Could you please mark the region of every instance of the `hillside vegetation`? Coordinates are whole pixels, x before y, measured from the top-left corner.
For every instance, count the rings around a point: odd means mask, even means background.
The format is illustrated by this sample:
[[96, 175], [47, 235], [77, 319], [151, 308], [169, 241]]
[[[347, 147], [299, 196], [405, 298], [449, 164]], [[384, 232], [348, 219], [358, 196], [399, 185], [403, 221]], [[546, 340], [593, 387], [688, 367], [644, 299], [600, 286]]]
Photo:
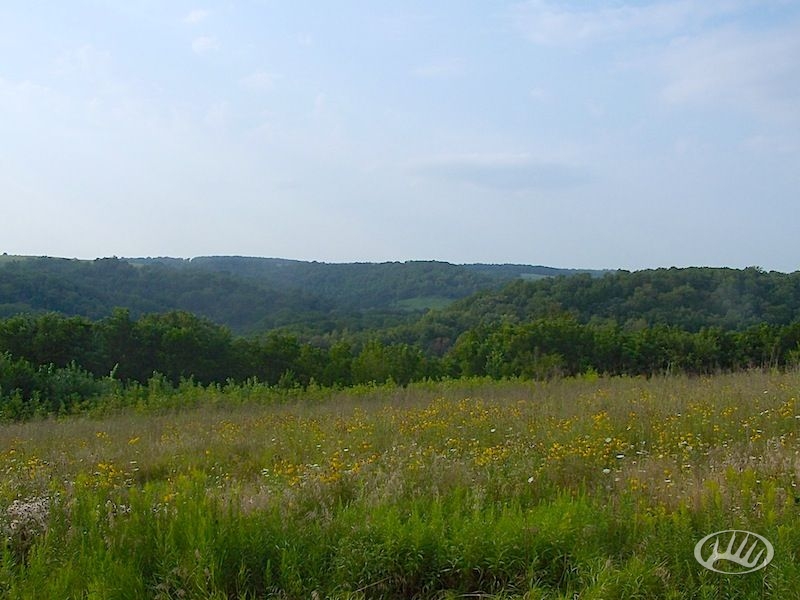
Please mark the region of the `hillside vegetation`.
[[99, 319], [111, 315], [115, 307], [124, 307], [136, 315], [183, 310], [201, 315], [239, 331], [266, 330], [300, 317], [311, 319], [322, 311], [330, 310], [332, 306], [315, 297], [292, 290], [281, 290], [224, 273], [212, 273], [193, 269], [177, 270], [156, 264], [140, 269], [125, 261], [113, 258], [90, 261], [44, 258], [30, 258], [25, 260], [0, 263], [0, 316], [29, 313], [57, 312], [66, 315]]
[[[298, 598], [384, 599], [529, 598], [543, 599], [791, 597], [800, 584], [797, 477], [800, 428], [800, 274], [766, 273], [757, 269], [672, 269], [536, 278], [509, 265], [488, 276], [479, 265], [457, 270], [432, 262], [342, 270], [349, 293], [318, 273], [267, 282], [268, 263], [234, 259], [230, 268], [175, 264], [30, 259], [0, 261], [0, 452], [0, 596], [7, 598]], [[758, 572], [727, 581], [694, 561], [694, 544], [712, 532], [734, 529], [757, 532], [775, 545], [773, 564]], [[481, 280], [488, 286], [458, 299]], [[423, 299], [441, 306], [427, 311]]]
[[785, 325], [800, 319], [800, 271], [788, 274], [751, 268], [740, 270], [724, 268], [673, 268], [630, 272], [624, 271], [610, 272], [598, 277], [580, 274], [570, 277], [547, 278], [534, 281], [512, 281], [500, 289], [487, 289], [454, 303], [442, 311], [427, 315], [420, 321], [419, 328], [423, 336], [425, 328], [452, 328], [455, 334], [470, 327], [508, 322], [516, 323], [567, 313], [583, 323], [613, 322], [632, 328], [658, 325], [668, 325], [695, 332], [703, 328], [743, 329], [758, 324]]
[[177, 310], [190, 312], [227, 326], [237, 333], [261, 333], [281, 326], [312, 333], [383, 328], [404, 323], [433, 306], [441, 307], [483, 289], [490, 289], [517, 278], [581, 272], [523, 265], [455, 265], [437, 262], [327, 264], [285, 260], [238, 257], [202, 257], [189, 260], [165, 258], [151, 259], [100, 259], [93, 261], [7, 256], [0, 263], [0, 317], [24, 313], [57, 312], [66, 315], [98, 319], [110, 316], [115, 308], [126, 308], [135, 316]]
[[[209, 269], [174, 259], [135, 265], [119, 259], [88, 261], [36, 259], [0, 262], [0, 298], [7, 313], [19, 312], [0, 321], [0, 414], [8, 418], [83, 410], [116, 386], [142, 386], [154, 381], [177, 387], [184, 380], [207, 386], [241, 385], [251, 381], [282, 388], [341, 387], [390, 381], [403, 386], [415, 381], [476, 377], [544, 379], [592, 373], [635, 376], [675, 372], [706, 374], [759, 367], [784, 368], [800, 364], [800, 274], [767, 273], [757, 269], [674, 269], [561, 276], [529, 281], [519, 279], [521, 267], [457, 267], [440, 263], [388, 263], [381, 265], [324, 265], [267, 259], [197, 259]], [[403, 297], [446, 299], [450, 305], [434, 310], [397, 308]], [[460, 300], [449, 300], [490, 278], [492, 286]], [[358, 308], [344, 292], [371, 297], [371, 308]], [[274, 276], [268, 288], [265, 273], [286, 269], [283, 282]], [[324, 282], [312, 295], [310, 281]], [[502, 285], [497, 282], [512, 274], [517, 278]], [[243, 336], [242, 331], [262, 332]]]
[[360, 310], [397, 307], [399, 303], [428, 298], [454, 299], [463, 298], [483, 289], [487, 289], [508, 281], [578, 274], [599, 275], [599, 271], [564, 269], [527, 265], [494, 265], [484, 264], [458, 265], [437, 261], [417, 261], [374, 263], [330, 263], [310, 262], [282, 259], [231, 256], [233, 257], [199, 257], [188, 260], [166, 259], [127, 259], [134, 264], [147, 265], [160, 264], [176, 268], [193, 269], [242, 277], [282, 289], [297, 290], [325, 298], [341, 309]]
[[100, 259], [92, 261], [4, 256], [0, 264], [0, 317], [24, 313], [56, 312], [95, 320], [110, 316], [116, 308], [126, 308], [134, 316], [180, 309], [209, 319], [239, 334], [262, 333], [282, 326], [304, 335], [398, 328], [405, 341], [448, 348], [462, 332], [479, 325], [524, 321], [568, 313], [584, 324], [612, 321], [627, 327], [668, 325], [695, 332], [706, 326], [740, 330], [756, 324], [786, 325], [800, 318], [800, 273], [765, 272], [755, 268], [743, 269], [697, 268], [607, 272], [568, 270], [522, 265], [458, 265], [436, 262], [326, 264], [276, 259], [238, 257], [201, 257], [193, 259]]
[[[363, 387], [343, 392], [287, 392], [283, 397], [266, 388], [201, 389], [191, 385], [172, 395], [155, 386], [140, 391], [136, 409], [99, 417], [0, 425], [0, 533], [3, 537], [0, 588], [2, 598], [314, 599], [451, 600], [467, 598], [581, 600], [660, 598], [675, 600], [795, 597], [800, 586], [797, 463], [800, 409], [798, 373], [749, 373], [705, 378], [584, 378], [538, 383], [469, 380], [398, 387]], [[725, 576], [706, 570], [693, 557], [694, 544], [710, 533], [731, 528], [757, 532], [774, 544], [774, 559], [765, 569], [746, 575]]]

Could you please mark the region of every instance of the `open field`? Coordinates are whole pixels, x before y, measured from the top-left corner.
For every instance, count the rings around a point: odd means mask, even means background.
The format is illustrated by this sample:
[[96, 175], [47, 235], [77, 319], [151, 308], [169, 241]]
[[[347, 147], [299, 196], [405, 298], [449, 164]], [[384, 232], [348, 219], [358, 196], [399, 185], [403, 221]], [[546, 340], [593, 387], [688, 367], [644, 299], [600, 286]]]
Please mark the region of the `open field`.
[[[185, 387], [167, 408], [155, 402], [101, 417], [75, 417], [0, 426], [0, 513], [5, 541], [0, 568], [0, 596], [10, 598], [612, 598], [791, 598], [800, 587], [800, 494], [796, 487], [800, 472], [800, 373], [752, 372], [708, 378], [581, 378], [544, 383], [463, 381], [295, 395], [281, 404], [239, 391]], [[726, 528], [758, 532], [773, 543], [776, 557], [766, 569], [745, 575], [722, 575], [705, 570], [693, 559], [694, 544], [705, 535]]]

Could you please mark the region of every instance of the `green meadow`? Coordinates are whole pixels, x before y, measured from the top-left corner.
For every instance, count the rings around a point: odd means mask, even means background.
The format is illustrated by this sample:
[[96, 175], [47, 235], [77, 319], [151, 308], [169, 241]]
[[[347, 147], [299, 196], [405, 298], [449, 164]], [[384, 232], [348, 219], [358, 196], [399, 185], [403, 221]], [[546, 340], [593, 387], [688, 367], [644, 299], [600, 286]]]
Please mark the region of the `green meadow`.
[[[800, 372], [757, 371], [708, 377], [603, 378], [592, 375], [546, 382], [465, 380], [393, 386], [366, 386], [340, 391], [319, 389], [278, 391], [264, 386], [205, 387], [187, 383], [175, 390], [151, 389], [132, 404], [100, 413], [0, 425], [0, 526], [4, 540], [0, 565], [0, 595], [4, 598], [168, 599], [479, 598], [578, 599], [665, 598], [678, 599], [791, 598], [800, 587], [800, 491]], [[775, 548], [774, 561], [755, 573], [726, 575], [707, 570], [694, 559], [694, 545], [709, 533], [732, 528], [762, 534]]]

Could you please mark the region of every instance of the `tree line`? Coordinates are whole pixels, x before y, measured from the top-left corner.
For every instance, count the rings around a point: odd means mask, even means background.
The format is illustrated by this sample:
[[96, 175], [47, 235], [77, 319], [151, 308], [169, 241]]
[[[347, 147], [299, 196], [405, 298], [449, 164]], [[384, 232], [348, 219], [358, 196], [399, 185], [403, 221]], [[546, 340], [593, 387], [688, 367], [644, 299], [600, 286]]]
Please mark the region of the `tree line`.
[[561, 315], [527, 322], [475, 327], [462, 335], [445, 357], [453, 372], [461, 376], [544, 378], [555, 376], [575, 376], [590, 371], [607, 375], [650, 375], [666, 373], [706, 374], [763, 367], [780, 368], [800, 364], [800, 321], [787, 325], [757, 324], [741, 330], [725, 330], [719, 327], [707, 327], [695, 332], [668, 325], [627, 327], [614, 322], [583, 324], [570, 315]]
[[395, 324], [402, 323], [412, 308], [433, 299], [442, 302], [465, 297], [480, 290], [498, 286], [514, 278], [515, 271], [484, 265], [484, 270], [434, 261], [426, 262], [329, 264], [277, 259], [234, 257], [202, 257], [189, 260], [165, 258], [147, 259], [106, 258], [88, 261], [38, 257], [8, 257], [0, 262], [0, 318], [27, 312], [40, 313], [52, 311], [95, 319], [105, 318], [118, 306], [128, 307], [134, 315], [181, 310], [204, 316], [241, 334], [264, 332], [279, 327], [290, 326], [322, 332], [344, 327], [371, 328], [388, 320]]
[[498, 289], [488, 289], [454, 302], [443, 310], [429, 311], [413, 322], [392, 328], [389, 339], [417, 345], [438, 356], [446, 354], [464, 332], [476, 329], [491, 330], [503, 325], [519, 325], [539, 319], [550, 319], [566, 314], [583, 324], [598, 327], [609, 324], [627, 331], [666, 326], [693, 333], [718, 328], [724, 331], [739, 331], [764, 324], [784, 326], [800, 320], [800, 271], [792, 273], [768, 272], [752, 267], [747, 269], [709, 268], [673, 268], [629, 272], [625, 271], [611, 272], [598, 276], [583, 274], [547, 278], [534, 281], [516, 280]]
[[[339, 338], [341, 332], [360, 333], [361, 341], [374, 336], [377, 329], [382, 339], [419, 347], [442, 358], [463, 332], [483, 324], [518, 323], [568, 313], [584, 324], [613, 321], [629, 328], [669, 325], [697, 333], [702, 328], [740, 329], [764, 323], [786, 325], [800, 319], [800, 273], [766, 272], [755, 267], [745, 269], [697, 268], [582, 273], [521, 265], [456, 265], [434, 262], [419, 262], [345, 265], [237, 257], [211, 257], [192, 259], [102, 259], [87, 261], [46, 258], [0, 259], [0, 318], [26, 313], [43, 314], [51, 311], [98, 320], [110, 317], [115, 307], [127, 307], [133, 317], [173, 311], [187, 311], [227, 326], [237, 335], [254, 335], [278, 329], [324, 345], [327, 337]], [[560, 275], [527, 280], [545, 274]]]
[[596, 278], [582, 273], [568, 277], [545, 278], [532, 282], [517, 280], [498, 290], [485, 290], [453, 304], [442, 315], [428, 314], [422, 321], [435, 321], [444, 315], [468, 327], [483, 323], [493, 323], [501, 320], [524, 321], [560, 313], [569, 313], [582, 323], [610, 320], [629, 326], [667, 324], [695, 332], [705, 327], [721, 327], [725, 329], [739, 329], [760, 323], [787, 324], [800, 319], [800, 270], [793, 273], [766, 272], [756, 267], [740, 269], [696, 267], [612, 272]]
[[591, 372], [612, 375], [650, 375], [670, 372], [709, 373], [759, 367], [787, 367], [800, 363], [800, 320], [786, 325], [761, 323], [738, 331], [709, 326], [694, 332], [671, 325], [633, 326], [613, 322], [581, 323], [573, 315], [563, 314], [516, 323], [481, 324], [465, 331], [441, 357], [416, 345], [378, 338], [341, 337], [326, 344], [315, 344], [291, 334], [275, 332], [253, 337], [234, 336], [228, 328], [182, 310], [133, 318], [128, 310], [117, 309], [109, 318], [93, 321], [83, 317], [66, 317], [55, 313], [15, 316], [0, 321], [0, 409], [0, 415], [26, 414], [26, 406], [36, 406], [39, 412], [70, 412], [90, 398], [100, 398], [112, 386], [145, 385], [155, 376], [171, 387], [188, 380], [200, 385], [240, 385], [253, 380], [269, 386], [288, 388], [311, 386], [345, 387], [359, 384], [393, 382], [400, 385], [428, 379], [474, 377], [543, 379], [558, 376], [572, 376]]

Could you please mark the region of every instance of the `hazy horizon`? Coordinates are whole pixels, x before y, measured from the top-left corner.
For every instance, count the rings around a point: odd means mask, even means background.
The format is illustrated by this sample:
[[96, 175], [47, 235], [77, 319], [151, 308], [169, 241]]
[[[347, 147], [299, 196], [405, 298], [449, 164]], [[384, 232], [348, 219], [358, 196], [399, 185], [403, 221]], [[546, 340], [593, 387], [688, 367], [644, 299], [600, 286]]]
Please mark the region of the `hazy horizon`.
[[47, 258], [86, 261], [91, 261], [114, 258], [121, 260], [155, 260], [164, 259], [189, 261], [201, 258], [232, 258], [259, 259], [326, 264], [383, 264], [413, 262], [438, 262], [460, 266], [478, 265], [503, 266], [520, 266], [541, 267], [550, 269], [580, 271], [633, 271], [678, 268], [702, 268], [723, 269], [727, 268], [739, 270], [750, 268], [787, 273], [792, 273], [800, 270], [784, 271], [766, 268], [761, 265], [749, 265], [742, 267], [733, 267], [726, 265], [703, 265], [699, 264], [677, 265], [662, 265], [628, 269], [621, 267], [607, 267], [593, 268], [573, 265], [547, 264], [528, 262], [488, 262], [484, 261], [462, 262], [456, 262], [444, 260], [419, 258], [408, 259], [365, 260], [343, 261], [312, 259], [303, 259], [281, 256], [264, 256], [233, 254], [200, 254], [193, 256], [150, 255], [130, 256], [107, 255], [101, 256], [58, 256], [46, 254], [34, 255], [21, 255], [6, 252], [1, 256], [25, 258]]

